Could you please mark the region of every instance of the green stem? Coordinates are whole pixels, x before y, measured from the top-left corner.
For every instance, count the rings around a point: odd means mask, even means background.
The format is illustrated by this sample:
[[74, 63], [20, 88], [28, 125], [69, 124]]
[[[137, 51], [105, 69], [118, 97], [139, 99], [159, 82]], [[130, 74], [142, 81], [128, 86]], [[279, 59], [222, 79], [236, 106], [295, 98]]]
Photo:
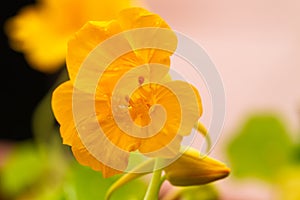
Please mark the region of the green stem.
[[155, 163], [154, 170], [151, 180], [145, 195], [144, 200], [157, 200], [159, 195], [160, 188], [162, 184], [161, 184], [162, 182], [161, 177], [162, 173], [162, 169], [159, 169], [159, 158], [157, 158]]
[[159, 187], [160, 189], [162, 185], [166, 179], [166, 175], [163, 175], [161, 178], [159, 185]]
[[206, 147], [207, 154], [210, 150], [212, 145], [211, 139], [208, 132], [206, 128], [201, 122], [197, 122], [194, 127], [195, 129], [205, 137], [207, 144], [207, 149]]

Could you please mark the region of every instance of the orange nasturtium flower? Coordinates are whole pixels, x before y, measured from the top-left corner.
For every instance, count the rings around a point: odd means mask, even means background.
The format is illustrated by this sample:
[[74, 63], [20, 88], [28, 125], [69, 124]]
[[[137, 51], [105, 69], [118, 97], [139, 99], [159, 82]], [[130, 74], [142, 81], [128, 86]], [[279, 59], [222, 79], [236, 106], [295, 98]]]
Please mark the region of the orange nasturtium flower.
[[17, 51], [24, 53], [26, 59], [31, 66], [35, 69], [45, 73], [52, 73], [61, 68], [65, 61], [66, 50], [67, 42], [70, 36], [89, 20], [110, 20], [116, 17], [117, 13], [123, 9], [132, 6], [131, 0], [38, 0], [37, 4], [24, 7], [18, 14], [7, 21], [5, 28], [12, 47]]
[[[149, 157], [160, 157], [171, 158], [179, 153], [182, 137], [189, 134], [202, 113], [202, 107], [199, 93], [192, 85], [183, 81], [172, 81], [168, 74], [170, 62], [170, 57], [175, 51], [177, 44], [176, 36], [166, 22], [158, 15], [141, 8], [131, 7], [121, 11], [115, 20], [105, 21], [90, 21], [81, 28], [68, 43], [67, 57], [67, 67], [70, 79], [56, 88], [52, 97], [52, 107], [56, 118], [60, 125], [60, 130], [64, 144], [71, 145], [74, 156], [81, 164], [89, 166], [95, 170], [102, 171], [103, 177], [108, 177], [126, 170], [129, 152], [137, 151]], [[132, 48], [119, 56], [115, 49], [125, 49]], [[104, 63], [106, 57], [117, 56], [112, 62]], [[170, 50], [154, 48], [155, 45], [166, 45]], [[102, 129], [104, 137], [99, 139], [98, 127]], [[97, 79], [95, 87], [91, 87], [92, 79]], [[139, 48], [140, 44], [151, 46], [147, 48]], [[99, 67], [105, 69], [99, 71]], [[79, 103], [79, 108], [75, 106]], [[118, 153], [120, 149], [123, 153]]]

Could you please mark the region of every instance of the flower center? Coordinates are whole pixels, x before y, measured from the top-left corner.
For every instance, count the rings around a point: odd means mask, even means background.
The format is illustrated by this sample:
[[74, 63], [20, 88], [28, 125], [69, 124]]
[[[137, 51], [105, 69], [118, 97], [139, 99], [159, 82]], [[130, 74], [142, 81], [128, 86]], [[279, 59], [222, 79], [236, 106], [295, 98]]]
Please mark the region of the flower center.
[[129, 100], [129, 112], [133, 121], [138, 125], [143, 127], [144, 126], [148, 125], [151, 121], [151, 119], [149, 113], [151, 106], [155, 104], [155, 100], [151, 86], [151, 84], [147, 84], [147, 85], [140, 86], [132, 95], [130, 99]]

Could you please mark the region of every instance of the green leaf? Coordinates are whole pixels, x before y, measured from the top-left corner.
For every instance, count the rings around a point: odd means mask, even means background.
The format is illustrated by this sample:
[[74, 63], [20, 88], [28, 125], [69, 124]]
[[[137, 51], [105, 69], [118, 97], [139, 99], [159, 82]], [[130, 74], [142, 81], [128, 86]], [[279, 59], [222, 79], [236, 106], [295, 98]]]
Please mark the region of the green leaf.
[[293, 144], [285, 125], [280, 118], [272, 114], [260, 114], [249, 117], [249, 118], [242, 127], [235, 135], [229, 143], [227, 147], [227, 153], [230, 163], [233, 175], [240, 178], [247, 177], [254, 177], [269, 181], [274, 181], [279, 171], [289, 163]]

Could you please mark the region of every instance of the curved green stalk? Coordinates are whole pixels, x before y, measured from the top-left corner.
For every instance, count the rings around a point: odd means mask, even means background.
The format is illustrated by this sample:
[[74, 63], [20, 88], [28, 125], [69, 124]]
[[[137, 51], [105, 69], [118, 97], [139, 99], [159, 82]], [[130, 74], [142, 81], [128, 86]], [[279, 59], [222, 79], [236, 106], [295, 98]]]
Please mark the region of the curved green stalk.
[[130, 172], [126, 173], [115, 182], [111, 185], [106, 194], [105, 200], [109, 200], [111, 197], [114, 191], [115, 191], [119, 188], [132, 180], [133, 180], [140, 177], [145, 175], [151, 173], [151, 171], [147, 171], [142, 173], [139, 171], [143, 171], [143, 169], [146, 169], [153, 168], [155, 161], [154, 159], [150, 159], [142, 163], [138, 166], [132, 170]]
[[162, 173], [162, 169], [159, 169], [159, 158], [156, 158], [156, 160], [153, 174], [148, 188], [145, 195], [144, 200], [158, 200], [158, 197], [161, 185], [162, 185], [162, 179], [161, 177]]
[[212, 145], [211, 140], [211, 139], [208, 132], [206, 128], [201, 122], [197, 122], [194, 126], [195, 129], [205, 137], [207, 144], [207, 146], [206, 151], [209, 152], [209, 149], [210, 151]]

